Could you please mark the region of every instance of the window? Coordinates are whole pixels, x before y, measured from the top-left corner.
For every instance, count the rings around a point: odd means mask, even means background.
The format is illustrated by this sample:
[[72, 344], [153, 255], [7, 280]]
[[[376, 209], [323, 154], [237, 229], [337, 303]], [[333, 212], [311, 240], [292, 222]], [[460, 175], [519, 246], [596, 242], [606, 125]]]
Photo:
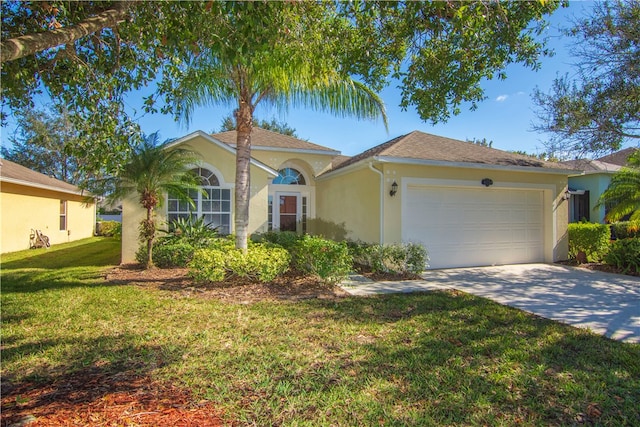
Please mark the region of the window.
[[273, 196], [269, 195], [271, 196], [268, 196], [268, 231], [272, 231], [273, 229]]
[[230, 234], [231, 230], [231, 190], [226, 188], [221, 188], [219, 178], [212, 172], [203, 168], [197, 168], [192, 171], [200, 177], [204, 193], [197, 191], [191, 191], [189, 195], [195, 203], [195, 207], [188, 202], [180, 200], [170, 193], [168, 197], [168, 219], [170, 222], [180, 218], [186, 219], [192, 216], [196, 218], [204, 218], [205, 223], [209, 224], [210, 228], [217, 228], [220, 234]]
[[297, 170], [293, 168], [284, 168], [279, 171], [279, 175], [271, 182], [274, 184], [297, 185], [307, 185], [304, 176]]
[[583, 220], [590, 221], [589, 203], [590, 205], [589, 196], [589, 191], [585, 191], [584, 194], [572, 194], [570, 200], [570, 204], [569, 209], [570, 213], [570, 222], [579, 222]]
[[60, 200], [59, 213], [59, 227], [60, 231], [64, 231], [67, 230], [67, 201], [65, 200]]

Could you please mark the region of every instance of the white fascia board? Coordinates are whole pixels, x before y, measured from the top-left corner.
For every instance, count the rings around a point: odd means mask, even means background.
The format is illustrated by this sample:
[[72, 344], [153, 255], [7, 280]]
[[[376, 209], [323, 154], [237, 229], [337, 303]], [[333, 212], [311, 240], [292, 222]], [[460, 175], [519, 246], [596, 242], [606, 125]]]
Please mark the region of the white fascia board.
[[97, 197], [96, 196], [86, 191], [80, 190], [76, 191], [53, 186], [26, 181], [10, 178], [5, 177], [1, 177], [0, 182], [12, 183], [29, 187], [36, 188], [68, 194], [78, 195], [93, 198]]
[[358, 161], [350, 165], [340, 168], [336, 170], [323, 173], [320, 175], [315, 177], [316, 181], [320, 181], [343, 175], [362, 168], [368, 168], [368, 164], [373, 160], [369, 157]]
[[[237, 152], [235, 148], [223, 142], [200, 130], [199, 130], [177, 139], [166, 144], [163, 148], [170, 148], [187, 142], [199, 136], [222, 149], [227, 151], [235, 156]], [[251, 158], [249, 163], [263, 170], [274, 177], [278, 176], [278, 172], [261, 162], [252, 158]]]
[[482, 163], [453, 162], [447, 161], [427, 160], [421, 159], [403, 158], [384, 156], [375, 156], [372, 160], [383, 163], [390, 163], [416, 165], [463, 168], [474, 169], [501, 170], [506, 171], [552, 174], [568, 176], [575, 172], [575, 170], [565, 169], [558, 169], [522, 166], [512, 166], [494, 165]]

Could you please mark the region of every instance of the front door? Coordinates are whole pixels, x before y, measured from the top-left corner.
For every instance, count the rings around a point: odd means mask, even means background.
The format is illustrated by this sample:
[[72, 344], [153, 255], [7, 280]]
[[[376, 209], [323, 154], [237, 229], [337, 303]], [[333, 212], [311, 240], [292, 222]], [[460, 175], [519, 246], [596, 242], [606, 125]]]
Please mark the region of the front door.
[[280, 231], [297, 231], [297, 226], [299, 209], [298, 208], [299, 195], [295, 194], [284, 194], [280, 193], [277, 197], [278, 202], [277, 211], [277, 220], [279, 224], [276, 224]]

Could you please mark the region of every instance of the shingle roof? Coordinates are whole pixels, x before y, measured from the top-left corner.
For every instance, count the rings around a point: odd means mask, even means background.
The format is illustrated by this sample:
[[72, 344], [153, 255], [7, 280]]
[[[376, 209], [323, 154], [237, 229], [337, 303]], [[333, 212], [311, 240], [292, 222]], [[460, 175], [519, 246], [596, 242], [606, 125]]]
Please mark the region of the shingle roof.
[[626, 166], [628, 161], [629, 156], [635, 152], [639, 148], [628, 148], [621, 150], [606, 156], [601, 157], [596, 160], [611, 164], [622, 166]]
[[82, 191], [79, 187], [32, 170], [18, 164], [5, 159], [0, 159], [0, 181], [10, 182], [14, 182], [29, 186], [59, 190], [68, 193], [80, 194]]
[[575, 160], [565, 161], [561, 162], [561, 163], [571, 169], [588, 172], [616, 172], [620, 170], [621, 166], [614, 164], [605, 162], [598, 160], [580, 159]]
[[560, 169], [564, 167], [556, 163], [539, 160], [535, 158], [491, 148], [468, 142], [461, 141], [417, 131], [403, 135], [381, 144], [353, 157], [333, 168], [333, 170], [339, 169], [367, 158], [378, 157], [388, 157], [402, 159], [413, 159], [442, 162], [483, 164], [492, 165]]
[[[306, 150], [330, 152], [338, 154], [336, 150], [306, 141], [293, 137], [274, 132], [257, 127], [253, 127], [251, 135], [251, 142], [253, 147], [265, 147], [289, 150]], [[231, 146], [236, 147], [237, 131], [233, 130], [214, 134], [212, 134], [213, 137]]]

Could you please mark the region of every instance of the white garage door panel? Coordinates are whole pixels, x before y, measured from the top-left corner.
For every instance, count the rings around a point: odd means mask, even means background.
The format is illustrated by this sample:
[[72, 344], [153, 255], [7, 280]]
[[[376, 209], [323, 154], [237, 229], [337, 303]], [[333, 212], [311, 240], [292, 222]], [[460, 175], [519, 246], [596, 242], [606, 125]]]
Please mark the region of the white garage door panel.
[[408, 185], [402, 215], [402, 241], [422, 242], [429, 252], [431, 268], [438, 268], [536, 262], [544, 261], [543, 234], [543, 190], [484, 189], [455, 187], [438, 187], [422, 185]]

